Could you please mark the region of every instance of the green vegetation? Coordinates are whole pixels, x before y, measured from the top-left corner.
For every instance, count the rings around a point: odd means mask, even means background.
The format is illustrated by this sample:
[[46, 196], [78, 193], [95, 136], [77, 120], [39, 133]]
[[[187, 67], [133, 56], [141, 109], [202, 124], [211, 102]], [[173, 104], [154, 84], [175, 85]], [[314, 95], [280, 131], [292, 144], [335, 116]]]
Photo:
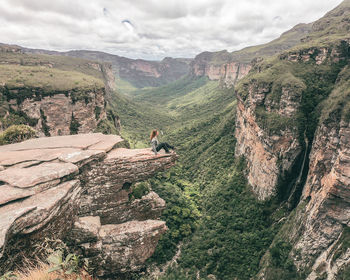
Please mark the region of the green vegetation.
[[[38, 247], [38, 249], [43, 256], [42, 259], [27, 260], [19, 267], [14, 272], [10, 271], [0, 277], [0, 280], [56, 280], [60, 279], [73, 280], [92, 280], [90, 265], [87, 259], [84, 259], [79, 255], [70, 252], [66, 244], [60, 240], [45, 239]], [[48, 246], [54, 245], [56, 246], [53, 248]]]
[[344, 226], [343, 232], [340, 238], [335, 246], [335, 250], [333, 254], [332, 261], [333, 262], [346, 252], [349, 247], [350, 249], [350, 227]]
[[[113, 111], [118, 114], [122, 122], [122, 136], [130, 142], [132, 148], [149, 147], [149, 133], [153, 128], [161, 131], [160, 140], [169, 142], [176, 147], [179, 158], [176, 167], [148, 181], [133, 185], [130, 199], [138, 199], [153, 190], [166, 201], [167, 207], [161, 218], [165, 220], [169, 229], [161, 238], [154, 254], [149, 262], [160, 266], [173, 258], [180, 245], [182, 254], [177, 260], [177, 265], [168, 269], [161, 279], [199, 279], [211, 279], [213, 274], [218, 279], [253, 279], [263, 266], [266, 273], [266, 280], [299, 280], [306, 278], [307, 271], [297, 271], [292, 258], [298, 258], [298, 253], [293, 248], [302, 225], [306, 202], [301, 203], [291, 212], [276, 198], [263, 202], [258, 201], [252, 193], [245, 177], [245, 159], [234, 157], [236, 140], [234, 136], [236, 109], [234, 90], [221, 88], [219, 82], [188, 76], [162, 87], [138, 89], [121, 79], [116, 80], [118, 91], [111, 96], [111, 108], [107, 110], [108, 122], [100, 122], [97, 131], [111, 132], [110, 122], [115, 120]], [[269, 134], [278, 134], [289, 128], [298, 130], [300, 141], [304, 143], [304, 134], [311, 144], [319, 121], [350, 119], [350, 72], [346, 61], [326, 61], [320, 65], [315, 64], [316, 51], [309, 61], [292, 62], [285, 60], [284, 56], [267, 58], [255, 64], [253, 71], [237, 85], [236, 90], [243, 101], [248, 103], [249, 90], [255, 87], [266, 93], [265, 105], [258, 105], [255, 112], [258, 124]], [[310, 29], [310, 25], [299, 25], [271, 43], [234, 52], [204, 53], [201, 58], [215, 64], [235, 60], [246, 62], [257, 56], [269, 56], [295, 45]], [[321, 20], [315, 26], [317, 30], [292, 50], [301, 55], [310, 48], [320, 48], [328, 40], [332, 41], [330, 46], [346, 59], [350, 58], [350, 46], [340, 41], [348, 30], [348, 21], [343, 21], [349, 10], [343, 12], [336, 10], [328, 14], [325, 21], [334, 17], [339, 30]], [[277, 111], [281, 105], [281, 96], [292, 93], [291, 99], [301, 106], [292, 117], [281, 116]], [[26, 82], [26, 77], [21, 74], [21, 67], [34, 67], [24, 61], [12, 69], [14, 77], [6, 78], [15, 85]], [[349, 247], [349, 231], [346, 227], [333, 258], [343, 254]], [[71, 132], [76, 134], [79, 126], [72, 115]], [[350, 268], [346, 267], [338, 275], [344, 279], [349, 275]], [[61, 73], [48, 71], [44, 80]], [[81, 94], [78, 99], [86, 101], [87, 95]], [[26, 116], [15, 116], [13, 122], [17, 121]], [[82, 86], [83, 80], [78, 80], [77, 87]], [[101, 113], [96, 108], [95, 117]], [[68, 71], [58, 68], [53, 71]], [[9, 91], [5, 94], [17, 94]]]
[[312, 24], [298, 24], [290, 30], [284, 33], [278, 38], [270, 42], [263, 44], [255, 46], [248, 47], [241, 50], [232, 52], [230, 53], [226, 51], [212, 52], [205, 52], [200, 55], [199, 59], [204, 60], [209, 63], [215, 65], [221, 65], [228, 62], [232, 61], [244, 63], [249, 63], [255, 58], [260, 57], [264, 57], [264, 58], [272, 56], [290, 48], [300, 43], [301, 39], [307, 36], [307, 32], [311, 31]]
[[141, 183], [137, 183], [133, 186], [132, 191], [129, 195], [129, 198], [134, 199], [139, 199], [143, 197], [141, 196], [147, 195], [150, 191], [150, 184], [147, 182], [139, 182]]
[[31, 118], [24, 113], [25, 112], [19, 111], [20, 112], [15, 111], [10, 108], [8, 108], [8, 115], [4, 115], [4, 117], [0, 118], [0, 122], [2, 126], [3, 129], [5, 129], [13, 125], [18, 125], [23, 124], [28, 125], [33, 127], [37, 125], [39, 119]]
[[[302, 144], [304, 141], [304, 131], [310, 143], [311, 143], [321, 115], [321, 107], [322, 101], [328, 102], [328, 98], [335, 87], [338, 75], [344, 75], [339, 91], [334, 93], [334, 96], [338, 95], [337, 100], [330, 97], [333, 107], [340, 106], [346, 110], [343, 104], [348, 97], [348, 91], [346, 91], [347, 71], [342, 69], [346, 66], [346, 60], [342, 60], [338, 62], [332, 62], [328, 61], [320, 65], [315, 64], [315, 58], [313, 57], [307, 62], [301, 62], [297, 63], [277, 58], [268, 59], [258, 64], [238, 85], [236, 89], [241, 99], [246, 100], [248, 94], [248, 85], [250, 84], [260, 90], [263, 89], [266, 94], [266, 98], [265, 105], [258, 106], [255, 112], [256, 113], [257, 121], [269, 134], [273, 133], [278, 134], [287, 128], [297, 128], [299, 132], [299, 137]], [[294, 97], [295, 102], [301, 103], [298, 112], [290, 118], [279, 115], [276, 111], [268, 111], [265, 107], [268, 102], [271, 109], [276, 110], [280, 108], [280, 99], [283, 93], [282, 90], [289, 91]], [[348, 54], [344, 53], [346, 59]], [[328, 105], [324, 107], [330, 109]], [[348, 113], [344, 112], [344, 115]]]
[[258, 108], [257, 106], [255, 113], [256, 113], [257, 121], [260, 127], [266, 131], [270, 135], [280, 135], [282, 131], [283, 131], [289, 128], [295, 127], [295, 119], [283, 116], [277, 113], [273, 112], [268, 112], [263, 106], [259, 106]]
[[49, 126], [47, 124], [47, 118], [44, 113], [42, 109], [40, 109], [40, 114], [42, 121], [42, 128], [45, 135], [45, 136], [49, 137], [50, 135], [50, 131], [49, 133], [50, 129]]
[[188, 243], [184, 246], [180, 263], [180, 267], [187, 268], [191, 270], [199, 270], [202, 275], [214, 274], [220, 279], [231, 279], [235, 277], [239, 277], [239, 279], [249, 279], [257, 273], [260, 259], [272, 241], [276, 228], [272, 227], [272, 220], [270, 219], [271, 209], [269, 203], [265, 204], [258, 202], [247, 187], [245, 179], [242, 172], [232, 166], [227, 172], [221, 174], [223, 177], [219, 185], [217, 185], [208, 193], [204, 199], [205, 208], [202, 213], [203, 217], [199, 228]]
[[347, 265], [343, 267], [336, 276], [336, 279], [339, 280], [345, 280], [350, 279], [350, 265]]
[[104, 86], [102, 80], [76, 71], [65, 71], [53, 68], [38, 66], [7, 65], [6, 65], [0, 65], [0, 82], [5, 85], [5, 87], [10, 89], [23, 88], [37, 88], [46, 89], [50, 91], [68, 91], [72, 89], [83, 89], [100, 88]]
[[[66, 56], [51, 55], [39, 54], [25, 54], [18, 52], [10, 52], [2, 51], [0, 46], [0, 61], [4, 64], [8, 65], [33, 66], [38, 68], [36, 69], [56, 69], [69, 72], [79, 72], [89, 76], [92, 76], [101, 80], [103, 78], [101, 71], [95, 68], [96, 62], [83, 59]], [[21, 69], [27, 69], [26, 67]]]
[[137, 88], [127, 81], [122, 79], [118, 76], [115, 77], [116, 88], [118, 92], [123, 92], [125, 94], [130, 94], [137, 90]]
[[207, 81], [206, 77], [197, 78], [193, 78], [187, 75], [186, 77], [171, 83], [165, 86], [160, 87], [156, 88], [148, 88], [137, 91], [132, 94], [136, 95], [135, 101], [151, 103], [155, 104], [162, 105], [176, 97], [180, 97], [188, 94], [188, 93], [205, 85]]
[[105, 134], [119, 134], [119, 133], [113, 124], [113, 122], [109, 120], [101, 120], [98, 124], [96, 129], [93, 131], [97, 133], [99, 132]]
[[178, 243], [193, 233], [197, 227], [200, 214], [197, 205], [199, 194], [198, 190], [189, 182], [181, 179], [182, 168], [178, 166], [165, 174], [159, 175], [155, 178], [151, 180], [152, 189], [161, 197], [166, 201], [167, 206], [162, 215], [161, 219], [165, 220], [169, 229], [161, 238], [159, 242], [156, 250], [149, 262], [154, 262], [161, 264], [171, 259], [176, 252]]
[[349, 23], [350, 11], [350, 1], [346, 0], [341, 3], [341, 4], [331, 11], [326, 14], [325, 16], [318, 20], [313, 24], [313, 32], [309, 34], [305, 39], [303, 44], [298, 45], [299, 48], [306, 48], [310, 46], [328, 46], [333, 43], [336, 43], [343, 39], [347, 39], [349, 34], [350, 22]]
[[26, 125], [12, 125], [2, 132], [0, 134], [0, 145], [10, 144], [19, 142], [32, 138], [36, 137], [36, 131], [32, 128]]
[[74, 116], [72, 111], [72, 113], [70, 125], [70, 134], [78, 134], [80, 125], [76, 118]]
[[321, 105], [322, 110], [321, 121], [332, 120], [338, 123], [341, 119], [345, 119], [346, 121], [350, 121], [350, 69], [347, 65], [338, 76], [337, 81], [335, 88], [330, 95], [328, 99], [324, 101]]
[[118, 106], [117, 101], [129, 100], [122, 103], [125, 108], [118, 111], [124, 126], [123, 135], [134, 135], [140, 146], [148, 145], [148, 134], [152, 128], [161, 128], [165, 135], [159, 137], [176, 146], [179, 159], [177, 165], [168, 172], [160, 175], [150, 181], [153, 189], [167, 202], [167, 208], [163, 213], [162, 219], [166, 221], [169, 228], [168, 232], [162, 236], [155, 253], [149, 261], [159, 264], [169, 261], [175, 253], [179, 242], [183, 242], [181, 257], [178, 261], [179, 265], [176, 269], [169, 269], [164, 279], [194, 279], [198, 270], [205, 280], [207, 275], [214, 274], [220, 279], [231, 279], [236, 276], [240, 279], [249, 279], [258, 271], [260, 259], [270, 244], [279, 226], [271, 226], [275, 219], [271, 217], [276, 206], [273, 202], [259, 203], [252, 194], [243, 175], [244, 160], [234, 158], [235, 140], [234, 136], [235, 108], [236, 103], [233, 90], [221, 88], [218, 82], [200, 79], [194, 80], [185, 79], [180, 82], [157, 89], [143, 91], [131, 99], [120, 94], [112, 97], [116, 102], [114, 106]]

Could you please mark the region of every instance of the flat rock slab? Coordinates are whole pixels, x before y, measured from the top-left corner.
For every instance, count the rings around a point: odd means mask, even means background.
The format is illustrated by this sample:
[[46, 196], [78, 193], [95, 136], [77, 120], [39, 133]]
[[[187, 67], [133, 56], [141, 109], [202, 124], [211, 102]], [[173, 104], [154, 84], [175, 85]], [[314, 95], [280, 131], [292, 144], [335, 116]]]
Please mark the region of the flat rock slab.
[[107, 154], [102, 150], [78, 150], [76, 149], [72, 151], [67, 153], [63, 153], [57, 158], [60, 160], [66, 162], [77, 164], [81, 162], [88, 163], [86, 162], [97, 158], [101, 158], [105, 156]]
[[38, 149], [18, 151], [0, 151], [0, 165], [9, 166], [21, 163], [33, 161], [39, 161], [37, 162], [46, 161], [51, 161], [57, 158], [63, 154], [68, 154], [81, 150], [70, 148], [58, 148], [54, 149]]
[[35, 194], [35, 190], [16, 188], [18, 187], [14, 187], [7, 185], [0, 185], [0, 194], [1, 192], [0, 201], [0, 206], [9, 202], [20, 199], [28, 197]]
[[36, 185], [58, 179], [68, 175], [73, 174], [78, 172], [78, 168], [76, 165], [69, 163], [44, 163], [39, 165], [26, 168], [10, 168], [0, 172], [0, 180], [12, 186], [20, 188], [27, 188], [32, 187]]
[[167, 154], [163, 153], [158, 153], [156, 156], [154, 153], [150, 148], [142, 149], [131, 149], [121, 148], [117, 148], [108, 153], [108, 154], [106, 158], [107, 162], [109, 160], [115, 160], [119, 159], [123, 160], [128, 159], [130, 162], [135, 161], [140, 161], [152, 159], [155, 159], [163, 157], [170, 157], [176, 155], [175, 153], [171, 153]]
[[106, 152], [108, 152], [114, 148], [117, 144], [124, 142], [124, 141], [120, 136], [114, 135], [103, 135], [103, 139], [99, 142], [93, 145], [89, 146], [89, 150], [102, 150]]
[[[20, 202], [16, 202], [0, 207], [0, 258], [2, 255], [2, 250], [6, 240], [6, 237], [13, 223], [18, 219], [33, 211], [37, 210], [41, 212], [40, 220], [35, 219], [35, 224], [39, 223], [50, 215], [51, 209], [56, 205], [75, 187], [80, 183], [77, 179], [72, 181], [66, 182], [46, 191], [42, 192]], [[28, 226], [32, 223], [29, 221], [25, 224]], [[28, 221], [30, 218], [28, 216]]]
[[99, 235], [103, 238], [104, 237], [108, 238], [109, 237], [117, 239], [121, 238], [124, 239], [126, 235], [135, 234], [141, 234], [143, 235], [149, 232], [152, 232], [156, 230], [162, 229], [166, 230], [166, 226], [164, 221], [156, 220], [147, 220], [143, 221], [131, 221], [120, 224], [115, 224], [103, 225], [100, 229]]
[[0, 147], [0, 152], [9, 151], [19, 151], [39, 149], [71, 148], [82, 149], [87, 149], [91, 147], [96, 150], [103, 150], [108, 151], [116, 145], [124, 140], [120, 136], [114, 135], [104, 135], [100, 133], [93, 133], [91, 134], [82, 134], [61, 136], [47, 137], [38, 138], [32, 139], [19, 143], [9, 145], [5, 145]]

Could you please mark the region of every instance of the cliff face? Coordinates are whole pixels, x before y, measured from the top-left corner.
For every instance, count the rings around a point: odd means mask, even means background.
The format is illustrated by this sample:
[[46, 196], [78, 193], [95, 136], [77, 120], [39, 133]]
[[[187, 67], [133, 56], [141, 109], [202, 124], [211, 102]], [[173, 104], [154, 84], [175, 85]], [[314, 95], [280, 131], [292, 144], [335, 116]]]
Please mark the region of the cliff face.
[[195, 76], [200, 77], [205, 76], [212, 80], [220, 80], [225, 86], [230, 87], [234, 86], [237, 82], [248, 74], [254, 64], [253, 60], [260, 58], [272, 56], [290, 48], [300, 43], [300, 40], [308, 34], [312, 28], [312, 24], [299, 24], [281, 35], [280, 37], [268, 43], [252, 47], [248, 47], [241, 50], [240, 51], [228, 52], [226, 50], [218, 52], [204, 52], [196, 56], [194, 60], [191, 63], [190, 73]]
[[[244, 84], [242, 91], [238, 91], [238, 95], [236, 126], [235, 134], [237, 141], [235, 153], [237, 157], [244, 156], [247, 163], [247, 178], [258, 198], [264, 200], [277, 194], [277, 186], [287, 175], [292, 172], [292, 168], [301, 152], [302, 148], [298, 136], [298, 128], [294, 125], [288, 125], [288, 120], [296, 116], [301, 96], [302, 83], [299, 88], [292, 88], [292, 85], [286, 83], [283, 87], [280, 88], [281, 96], [278, 104], [271, 99], [272, 82], [260, 82], [253, 80], [247, 84]], [[273, 118], [279, 121], [287, 123], [277, 127], [272, 127], [273, 123], [269, 123], [269, 118]]]
[[311, 267], [312, 271], [307, 279], [317, 279], [318, 275], [325, 275], [329, 279], [336, 279], [339, 270], [350, 264], [350, 251], [346, 244], [349, 240], [350, 204], [349, 194], [350, 178], [350, 125], [349, 121], [342, 120], [337, 122], [328, 120], [318, 128], [310, 157], [310, 166], [308, 178], [303, 193], [303, 199], [309, 201], [305, 208], [304, 229], [300, 234], [300, 238], [295, 245], [295, 249], [300, 252], [300, 256], [295, 263], [300, 267]]
[[0, 147], [0, 223], [0, 273], [10, 270], [25, 257], [40, 253], [39, 246], [47, 239], [61, 239], [90, 260], [98, 276], [110, 276], [138, 270], [153, 253], [160, 237], [166, 230], [165, 222], [157, 220], [166, 203], [157, 194], [151, 191], [139, 199], [132, 199], [131, 194], [137, 182], [148, 178], [157, 172], [173, 166], [176, 158], [175, 154], [160, 154], [156, 156], [149, 149], [131, 150], [121, 148], [123, 141], [119, 136], [96, 134], [81, 134], [77, 135], [34, 139], [19, 143]]
[[[304, 274], [307, 279], [338, 279], [343, 271], [349, 267], [350, 257], [349, 241], [350, 205], [348, 186], [350, 185], [349, 106], [349, 64], [350, 53], [349, 38], [326, 45], [311, 47], [302, 46], [297, 49], [286, 52], [266, 63], [257, 63], [250, 74], [237, 87], [238, 100], [236, 126], [236, 156], [244, 156], [247, 163], [247, 178], [258, 198], [262, 200], [269, 199], [276, 195], [290, 206], [293, 199], [300, 203], [275, 238], [291, 244], [289, 255], [299, 272]], [[268, 253], [263, 260], [259, 279], [270, 279], [272, 264], [265, 260], [272, 256]]]
[[19, 113], [23, 113], [29, 118], [36, 122], [35, 129], [39, 132], [39, 136], [49, 136], [66, 135], [80, 133], [86, 133], [94, 131], [97, 127], [98, 123], [106, 118], [105, 105], [105, 92], [104, 88], [85, 90], [80, 90], [76, 92], [53, 93], [49, 95], [43, 90], [32, 88], [20, 88], [14, 89], [4, 90], [3, 96], [10, 96], [16, 94], [23, 94], [23, 92], [31, 92], [32, 96], [23, 100], [10, 98], [8, 101], [10, 109]]
[[106, 114], [106, 105], [108, 97], [115, 88], [114, 76], [110, 65], [84, 60], [79, 60], [74, 58], [68, 59], [52, 56], [28, 55], [23, 53], [22, 49], [11, 46], [1, 45], [0, 50], [0, 66], [2, 73], [0, 77], [0, 95], [3, 101], [0, 113], [2, 129], [12, 124], [24, 123], [33, 126], [38, 132], [39, 136], [51, 136], [93, 132], [98, 128], [99, 124], [108, 120], [113, 122], [117, 129], [120, 125], [118, 117], [112, 113]]
[[211, 57], [210, 53], [203, 53], [198, 55], [191, 64], [191, 73], [193, 76], [200, 77], [205, 76], [209, 78], [209, 80], [219, 80], [223, 82], [225, 86], [230, 87], [234, 85], [238, 81], [242, 78], [247, 75], [251, 68], [251, 65], [247, 63], [234, 62], [230, 62], [219, 64], [215, 64], [211, 62]]

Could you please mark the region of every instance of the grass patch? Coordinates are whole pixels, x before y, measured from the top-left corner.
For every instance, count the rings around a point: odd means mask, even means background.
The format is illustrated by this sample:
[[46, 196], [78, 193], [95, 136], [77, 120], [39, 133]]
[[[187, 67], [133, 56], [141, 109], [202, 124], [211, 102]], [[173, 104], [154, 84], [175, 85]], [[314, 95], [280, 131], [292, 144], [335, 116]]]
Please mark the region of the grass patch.
[[274, 112], [269, 112], [262, 106], [260, 106], [255, 109], [257, 123], [258, 123], [260, 127], [264, 130], [270, 135], [282, 135], [283, 131], [295, 127], [296, 122], [294, 118], [286, 117]]
[[103, 80], [75, 71], [65, 71], [57, 69], [40, 66], [5, 65], [0, 65], [0, 82], [9, 89], [24, 88], [40, 88], [49, 90], [68, 91], [74, 89], [87, 89], [104, 88]]

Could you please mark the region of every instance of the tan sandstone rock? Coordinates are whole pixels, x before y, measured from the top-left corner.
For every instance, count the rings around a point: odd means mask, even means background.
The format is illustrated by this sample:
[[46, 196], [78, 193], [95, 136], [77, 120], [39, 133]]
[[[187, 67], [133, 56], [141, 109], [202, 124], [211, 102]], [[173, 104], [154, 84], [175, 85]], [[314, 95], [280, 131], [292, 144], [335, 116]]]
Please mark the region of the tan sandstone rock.
[[147, 258], [151, 256], [161, 235], [166, 229], [165, 223], [157, 220], [165, 206], [165, 201], [152, 191], [140, 199], [133, 200], [129, 199], [134, 183], [147, 179], [156, 173], [170, 167], [175, 164], [176, 154], [155, 154], [149, 149], [129, 150], [118, 146], [124, 146], [124, 140], [118, 136], [97, 134], [46, 137], [28, 140], [24, 142], [0, 147], [0, 163], [2, 167], [0, 174], [0, 274], [10, 269], [24, 257], [30, 257], [37, 245], [42, 243], [46, 238], [53, 239], [59, 238], [68, 241], [81, 249], [87, 257], [99, 264], [97, 268], [100, 275], [112, 275], [140, 269]]

